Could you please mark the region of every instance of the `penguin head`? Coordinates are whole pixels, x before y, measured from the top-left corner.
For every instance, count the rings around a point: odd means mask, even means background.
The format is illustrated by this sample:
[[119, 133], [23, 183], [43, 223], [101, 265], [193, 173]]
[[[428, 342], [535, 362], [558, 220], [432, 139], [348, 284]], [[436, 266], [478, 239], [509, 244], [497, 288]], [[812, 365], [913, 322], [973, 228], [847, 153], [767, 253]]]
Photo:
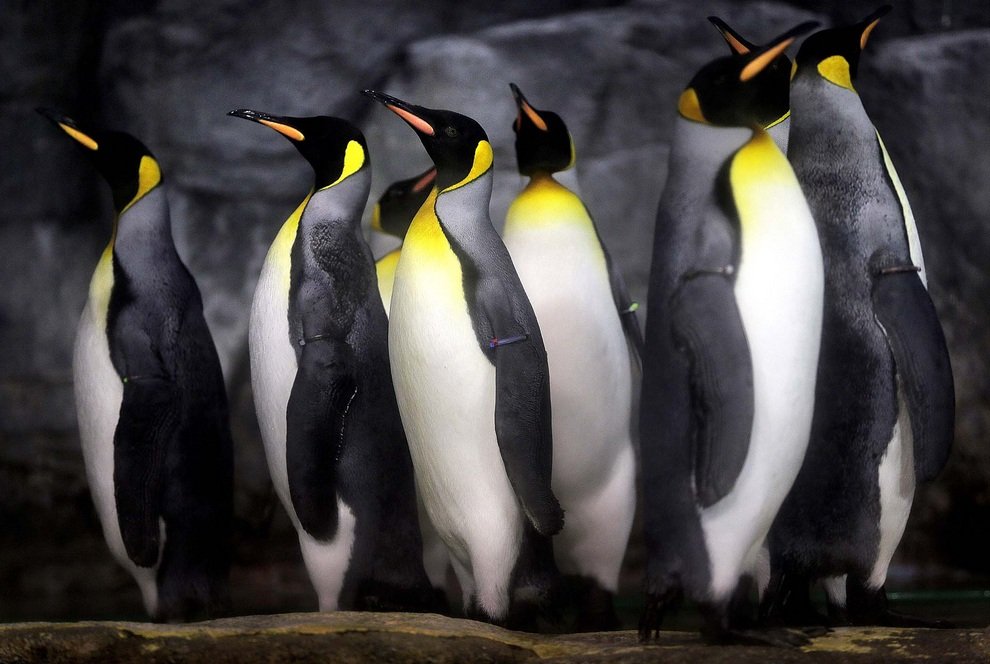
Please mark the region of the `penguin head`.
[[448, 110], [431, 109], [411, 104], [386, 94], [366, 89], [363, 94], [382, 104], [395, 113], [415, 130], [437, 169], [436, 186], [440, 192], [456, 188], [478, 178], [492, 168], [493, 152], [486, 133], [480, 125], [470, 117]]
[[158, 162], [147, 147], [131, 135], [123, 132], [97, 129], [83, 129], [71, 118], [51, 109], [39, 108], [38, 112], [49, 119], [69, 136], [83, 146], [98, 170], [110, 186], [115, 210], [118, 216], [157, 186], [164, 180]]
[[536, 109], [527, 100], [519, 88], [513, 83], [509, 83], [518, 109], [517, 117], [512, 126], [516, 136], [515, 146], [519, 172], [524, 175], [532, 175], [538, 172], [553, 173], [565, 170], [573, 166], [575, 155], [573, 140], [564, 122], [556, 113]]
[[428, 170], [414, 177], [392, 183], [381, 196], [373, 208], [371, 224], [373, 229], [403, 239], [414, 216], [429, 196], [437, 174], [436, 167], [430, 167]]
[[786, 32], [761, 48], [716, 59], [702, 67], [682, 93], [678, 102], [680, 116], [693, 121], [717, 126], [766, 126], [785, 115], [789, 107], [789, 79], [771, 66], [794, 40], [796, 36], [812, 28], [814, 23], [804, 23]]
[[[773, 82], [766, 83], [766, 88], [774, 93], [767, 101], [758, 120], [766, 129], [789, 116], [789, 84], [792, 66], [791, 60], [782, 52], [766, 66], [764, 76]], [[718, 30], [733, 54], [747, 55], [762, 48], [745, 39], [720, 18], [715, 16], [709, 16], [708, 19]], [[820, 24], [816, 21], [810, 21], [801, 24], [790, 31], [789, 34], [798, 34], [809, 31]]]
[[349, 122], [340, 118], [325, 116], [301, 117], [279, 116], [247, 109], [231, 110], [228, 115], [254, 121], [269, 127], [286, 137], [307, 160], [312, 166], [315, 176], [314, 188], [318, 191], [336, 185], [352, 175], [370, 166], [366, 141], [360, 130]]
[[806, 71], [812, 71], [834, 84], [853, 91], [853, 81], [857, 74], [860, 55], [865, 47], [872, 31], [882, 17], [891, 10], [891, 5], [884, 5], [877, 9], [864, 19], [854, 24], [827, 29], [814, 33], [803, 42], [795, 59], [795, 74]]

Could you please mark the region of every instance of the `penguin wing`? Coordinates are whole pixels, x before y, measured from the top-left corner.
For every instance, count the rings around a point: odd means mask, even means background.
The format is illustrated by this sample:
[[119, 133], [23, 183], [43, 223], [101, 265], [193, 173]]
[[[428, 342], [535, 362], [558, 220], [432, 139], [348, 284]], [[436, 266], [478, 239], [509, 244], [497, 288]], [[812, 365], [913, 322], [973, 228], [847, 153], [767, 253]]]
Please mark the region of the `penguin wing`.
[[700, 273], [682, 282], [670, 301], [674, 343], [687, 356], [690, 366], [690, 386], [695, 435], [695, 477], [698, 500], [703, 507], [710, 506], [729, 493], [742, 469], [748, 450], [752, 427], [754, 403], [752, 364], [747, 340], [735, 299], [732, 282], [725, 275], [714, 273]]
[[[528, 518], [539, 533], [546, 536], [554, 535], [562, 529], [564, 514], [551, 488], [552, 457], [552, 430], [548, 363], [535, 315], [521, 316], [527, 323], [519, 322], [509, 297], [501, 289], [491, 288], [485, 301], [484, 310], [492, 335], [484, 351], [493, 357], [496, 371], [495, 424], [497, 441], [508, 478]], [[519, 283], [518, 292], [523, 292]]]
[[918, 480], [932, 480], [947, 462], [954, 434], [954, 389], [952, 372], [945, 338], [932, 301], [916, 270], [895, 269], [879, 271], [873, 282], [872, 298], [875, 315], [885, 335], [894, 358], [902, 392], [907, 402], [912, 432], [915, 470]]
[[113, 476], [116, 508], [122, 538], [128, 557], [139, 567], [152, 567], [158, 562], [160, 547], [160, 522], [166, 470], [166, 456], [179, 424], [179, 391], [176, 385], [162, 374], [150, 368], [148, 373], [125, 376], [123, 380], [123, 396], [113, 444], [114, 454]]
[[350, 349], [343, 341], [321, 337], [303, 346], [296, 375], [287, 405], [286, 460], [291, 502], [301, 526], [317, 540], [326, 541], [335, 537], [338, 525], [336, 467], [349, 436], [348, 415], [358, 392], [356, 379], [351, 370]]

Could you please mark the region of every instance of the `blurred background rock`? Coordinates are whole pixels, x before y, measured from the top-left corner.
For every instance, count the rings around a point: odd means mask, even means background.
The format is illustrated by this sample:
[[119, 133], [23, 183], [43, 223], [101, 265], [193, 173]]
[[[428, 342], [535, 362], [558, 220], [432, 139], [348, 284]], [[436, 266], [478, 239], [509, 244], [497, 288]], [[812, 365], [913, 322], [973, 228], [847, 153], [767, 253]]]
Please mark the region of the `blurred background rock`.
[[[556, 111], [567, 121], [577, 145], [577, 181], [637, 300], [644, 301], [655, 212], [663, 185], [677, 95], [698, 67], [727, 49], [705, 17], [716, 13], [757, 44], [805, 19], [856, 21], [873, 6], [832, 0], [746, 2], [694, 0], [464, 2], [460, 0], [403, 1], [5, 0], [0, 5], [0, 566], [0, 620], [142, 617], [138, 595], [129, 577], [109, 560], [85, 483], [71, 388], [71, 347], [92, 269], [110, 234], [110, 193], [81, 152], [32, 110], [39, 105], [53, 106], [83, 122], [131, 131], [153, 150], [165, 171], [178, 250], [198, 280], [230, 390], [236, 446], [237, 558], [233, 574], [236, 609], [241, 613], [316, 609], [291, 528], [271, 490], [251, 402], [246, 338], [250, 301], [263, 258], [274, 233], [310, 187], [310, 169], [284, 138], [224, 115], [240, 106], [287, 115], [337, 114], [360, 124], [369, 139], [374, 170], [373, 200], [389, 182], [424, 169], [429, 161], [411, 131], [357, 91], [372, 87], [423, 105], [456, 109], [480, 120], [495, 147], [496, 173], [492, 215], [497, 227], [522, 181], [515, 171], [511, 124], [515, 111], [507, 83], [517, 82], [536, 106]], [[914, 207], [926, 254], [932, 295], [945, 326], [955, 371], [958, 404], [956, 445], [948, 467], [934, 484], [921, 489], [891, 575], [890, 588], [979, 587], [990, 571], [990, 448], [984, 443], [990, 430], [990, 233], [990, 2], [904, 0], [878, 26], [862, 59], [857, 88], [888, 146]], [[642, 557], [639, 536], [633, 533], [623, 591], [636, 602]], [[375, 237], [379, 253], [391, 245]]]

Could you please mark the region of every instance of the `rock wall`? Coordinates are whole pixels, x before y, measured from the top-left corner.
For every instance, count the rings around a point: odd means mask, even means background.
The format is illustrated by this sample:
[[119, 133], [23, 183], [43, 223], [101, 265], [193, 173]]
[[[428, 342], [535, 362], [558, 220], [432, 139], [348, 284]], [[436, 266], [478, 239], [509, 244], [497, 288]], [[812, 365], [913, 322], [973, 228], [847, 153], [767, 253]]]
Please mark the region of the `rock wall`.
[[[32, 111], [38, 105], [54, 106], [81, 120], [134, 132], [155, 152], [164, 169], [178, 250], [198, 280], [230, 388], [236, 441], [239, 578], [249, 587], [284, 589], [245, 601], [259, 611], [307, 594], [292, 534], [271, 493], [250, 399], [246, 341], [249, 302], [268, 243], [311, 184], [308, 167], [284, 138], [224, 114], [244, 106], [289, 115], [328, 114], [348, 117], [363, 127], [370, 143], [375, 198], [390, 181], [415, 173], [429, 162], [412, 131], [357, 91], [369, 86], [421, 104], [465, 111], [486, 127], [495, 148], [496, 178], [492, 213], [497, 226], [522, 180], [514, 171], [510, 82], [518, 83], [535, 105], [557, 111], [568, 123], [577, 147], [576, 180], [635, 296], [644, 301], [654, 215], [662, 188], [677, 95], [696, 69], [726, 48], [704, 17], [716, 13], [757, 43], [805, 19], [857, 19], [859, 14], [840, 1], [760, 2], [645, 0], [626, 2], [506, 2], [483, 8], [452, 0], [415, 3], [297, 0], [293, 3], [171, 0], [60, 3], [11, 0], [0, 5], [0, 279], [0, 462], [0, 587], [27, 603], [0, 601], [0, 618], [69, 615], [76, 609], [51, 609], [47, 603], [73, 591], [84, 597], [110, 584], [130, 592], [128, 582], [104, 556], [82, 472], [71, 390], [71, 347], [91, 271], [110, 233], [110, 195], [81, 152]], [[899, 559], [906, 565], [947, 566], [988, 573], [990, 542], [980, 538], [990, 517], [990, 453], [982, 443], [990, 429], [988, 237], [983, 228], [990, 215], [990, 194], [983, 183], [990, 168], [990, 4], [936, 3], [913, 0], [899, 4], [872, 35], [857, 86], [883, 135], [913, 203], [926, 253], [933, 297], [944, 320], [957, 379], [958, 443], [947, 473], [921, 493]]]

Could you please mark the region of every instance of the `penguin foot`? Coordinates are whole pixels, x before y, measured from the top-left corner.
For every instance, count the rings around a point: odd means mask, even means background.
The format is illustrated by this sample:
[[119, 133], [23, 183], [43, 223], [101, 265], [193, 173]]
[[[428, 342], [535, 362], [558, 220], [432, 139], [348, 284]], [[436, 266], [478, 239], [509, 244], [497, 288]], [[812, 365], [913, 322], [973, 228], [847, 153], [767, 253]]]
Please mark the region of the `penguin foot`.
[[887, 596], [884, 585], [876, 589], [869, 588], [864, 582], [850, 578], [847, 587], [847, 598], [846, 613], [850, 624], [858, 626], [873, 626], [946, 629], [955, 627], [948, 621], [924, 619], [890, 610]]
[[829, 625], [837, 624], [830, 612], [828, 617], [815, 609], [810, 596], [810, 581], [806, 576], [776, 572], [772, 578], [759, 608], [759, 625], [765, 628], [782, 627], [797, 628], [811, 636], [815, 636], [827, 633]]
[[594, 579], [584, 576], [570, 575], [564, 578], [564, 602], [568, 609], [577, 612], [569, 620], [572, 632], [589, 632], [610, 631], [620, 629], [620, 624], [614, 608], [614, 594], [603, 587]]
[[680, 590], [673, 586], [669, 585], [658, 592], [647, 593], [644, 609], [641, 614], [638, 629], [639, 642], [645, 643], [658, 638], [664, 615], [667, 610], [674, 607], [679, 603], [682, 596]]
[[859, 626], [876, 625], [888, 627], [920, 628], [937, 629], [951, 629], [957, 627], [949, 621], [940, 619], [928, 619], [888, 610], [869, 618], [859, 617], [852, 620], [852, 624]]

